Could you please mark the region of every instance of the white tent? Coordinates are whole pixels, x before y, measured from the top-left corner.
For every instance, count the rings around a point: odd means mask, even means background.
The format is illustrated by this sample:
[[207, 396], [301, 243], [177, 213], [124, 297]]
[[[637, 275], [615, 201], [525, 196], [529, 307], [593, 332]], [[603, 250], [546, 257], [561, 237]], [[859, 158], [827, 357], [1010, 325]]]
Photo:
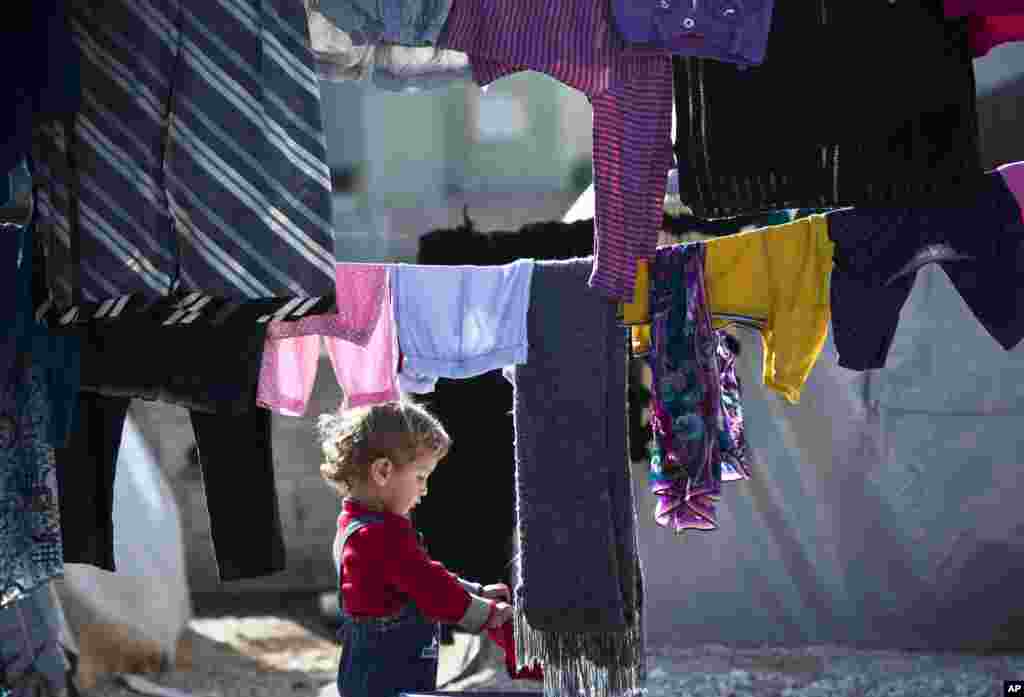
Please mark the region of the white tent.
[[757, 334], [740, 333], [743, 352], [738, 363], [748, 438], [755, 452], [754, 481], [724, 484], [719, 530], [676, 536], [652, 523], [653, 499], [647, 488], [644, 462], [635, 467], [641, 523], [640, 540], [647, 585], [647, 623], [651, 643], [687, 645], [710, 641], [734, 644], [839, 642], [899, 648], [982, 648], [1023, 644], [1024, 627], [1007, 624], [1024, 610], [1015, 571], [1024, 565], [1024, 480], [1019, 475], [1024, 453], [1024, 345], [1005, 353], [976, 321], [940, 267], [922, 269], [905, 308], [885, 370], [861, 374], [838, 367], [831, 340], [816, 365], [798, 406], [789, 405], [761, 384], [761, 343]]
[[116, 574], [86, 564], [65, 564], [65, 577], [55, 582], [73, 638], [80, 653], [81, 686], [88, 686], [95, 675], [113, 672], [142, 672], [176, 664], [179, 639], [192, 613], [185, 567], [184, 543], [178, 507], [169, 483], [161, 471], [153, 452], [147, 445], [129, 410], [117, 463], [114, 493], [114, 545]]

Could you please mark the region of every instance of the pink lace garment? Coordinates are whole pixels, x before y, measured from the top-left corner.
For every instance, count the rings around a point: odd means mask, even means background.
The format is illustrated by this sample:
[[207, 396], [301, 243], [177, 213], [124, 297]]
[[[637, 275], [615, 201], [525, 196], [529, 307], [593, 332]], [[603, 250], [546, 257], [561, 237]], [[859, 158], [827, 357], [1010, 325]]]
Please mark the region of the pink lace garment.
[[395, 329], [386, 267], [380, 265], [338, 264], [336, 268], [337, 313], [311, 316], [295, 321], [271, 321], [268, 326], [257, 392], [257, 404], [283, 415], [303, 416], [316, 378], [322, 342], [326, 347], [335, 376], [345, 396], [346, 405], [350, 407], [395, 400], [398, 396], [395, 362]]

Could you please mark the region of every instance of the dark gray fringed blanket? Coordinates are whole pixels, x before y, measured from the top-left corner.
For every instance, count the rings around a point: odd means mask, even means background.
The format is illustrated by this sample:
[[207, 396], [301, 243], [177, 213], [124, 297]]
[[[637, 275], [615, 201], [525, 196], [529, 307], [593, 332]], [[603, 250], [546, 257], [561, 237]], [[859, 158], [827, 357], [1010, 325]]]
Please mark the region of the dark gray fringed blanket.
[[627, 444], [626, 331], [616, 323], [616, 305], [587, 286], [593, 257], [555, 262], [537, 262], [532, 280], [528, 316], [529, 350], [527, 364], [515, 366], [514, 379], [517, 527], [520, 549], [516, 586], [514, 631], [519, 668], [538, 660], [544, 663], [545, 693], [550, 697], [620, 697], [637, 693], [646, 677], [642, 609], [642, 576], [636, 538], [636, 516]]

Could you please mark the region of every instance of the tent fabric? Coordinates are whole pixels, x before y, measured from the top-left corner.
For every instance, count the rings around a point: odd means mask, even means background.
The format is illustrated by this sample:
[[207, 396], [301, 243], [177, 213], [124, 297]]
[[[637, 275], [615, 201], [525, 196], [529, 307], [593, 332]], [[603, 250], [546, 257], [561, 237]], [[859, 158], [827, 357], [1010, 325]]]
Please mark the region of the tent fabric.
[[66, 564], [64, 576], [55, 583], [72, 636], [77, 637], [91, 625], [116, 625], [130, 629], [126, 636], [143, 638], [159, 646], [169, 662], [173, 665], [178, 640], [192, 614], [185, 559], [185, 545], [179, 509], [169, 482], [160, 469], [153, 447], [130, 411], [125, 424], [117, 461], [113, 497], [114, 538], [113, 543], [117, 574], [86, 564]]
[[[760, 339], [750, 331], [739, 332], [744, 348], [736, 366], [745, 387], [743, 404], [754, 478], [735, 484], [719, 506], [719, 530], [677, 537], [655, 526], [649, 515], [655, 501], [648, 493], [640, 501], [640, 550], [644, 562], [650, 643], [692, 645], [703, 642], [798, 645], [828, 642], [890, 648], [973, 649], [1021, 645], [1020, 628], [1010, 625], [1024, 610], [1010, 570], [1024, 562], [1024, 483], [1018, 475], [1024, 449], [1019, 433], [1024, 407], [1024, 346], [1005, 353], [975, 320], [940, 267], [932, 264], [922, 269], [903, 312], [885, 370], [857, 373], [840, 367], [831, 337], [811, 374], [801, 405], [786, 405], [760, 384]], [[638, 483], [644, 468], [633, 466]]]

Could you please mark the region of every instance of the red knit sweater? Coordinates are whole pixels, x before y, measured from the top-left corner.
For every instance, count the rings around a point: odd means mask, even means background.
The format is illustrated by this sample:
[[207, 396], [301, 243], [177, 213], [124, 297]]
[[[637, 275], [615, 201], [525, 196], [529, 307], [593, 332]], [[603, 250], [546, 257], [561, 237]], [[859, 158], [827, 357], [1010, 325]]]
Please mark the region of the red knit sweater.
[[419, 542], [415, 529], [406, 517], [391, 513], [372, 511], [353, 501], [345, 499], [338, 521], [339, 530], [343, 530], [355, 515], [376, 514], [385, 518], [384, 522], [364, 527], [350, 537], [342, 552], [343, 578], [341, 589], [345, 610], [355, 616], [385, 616], [397, 613], [411, 599], [426, 618], [456, 625], [467, 611], [471, 596], [460, 586], [456, 575], [447, 570], [441, 563], [431, 560]]

